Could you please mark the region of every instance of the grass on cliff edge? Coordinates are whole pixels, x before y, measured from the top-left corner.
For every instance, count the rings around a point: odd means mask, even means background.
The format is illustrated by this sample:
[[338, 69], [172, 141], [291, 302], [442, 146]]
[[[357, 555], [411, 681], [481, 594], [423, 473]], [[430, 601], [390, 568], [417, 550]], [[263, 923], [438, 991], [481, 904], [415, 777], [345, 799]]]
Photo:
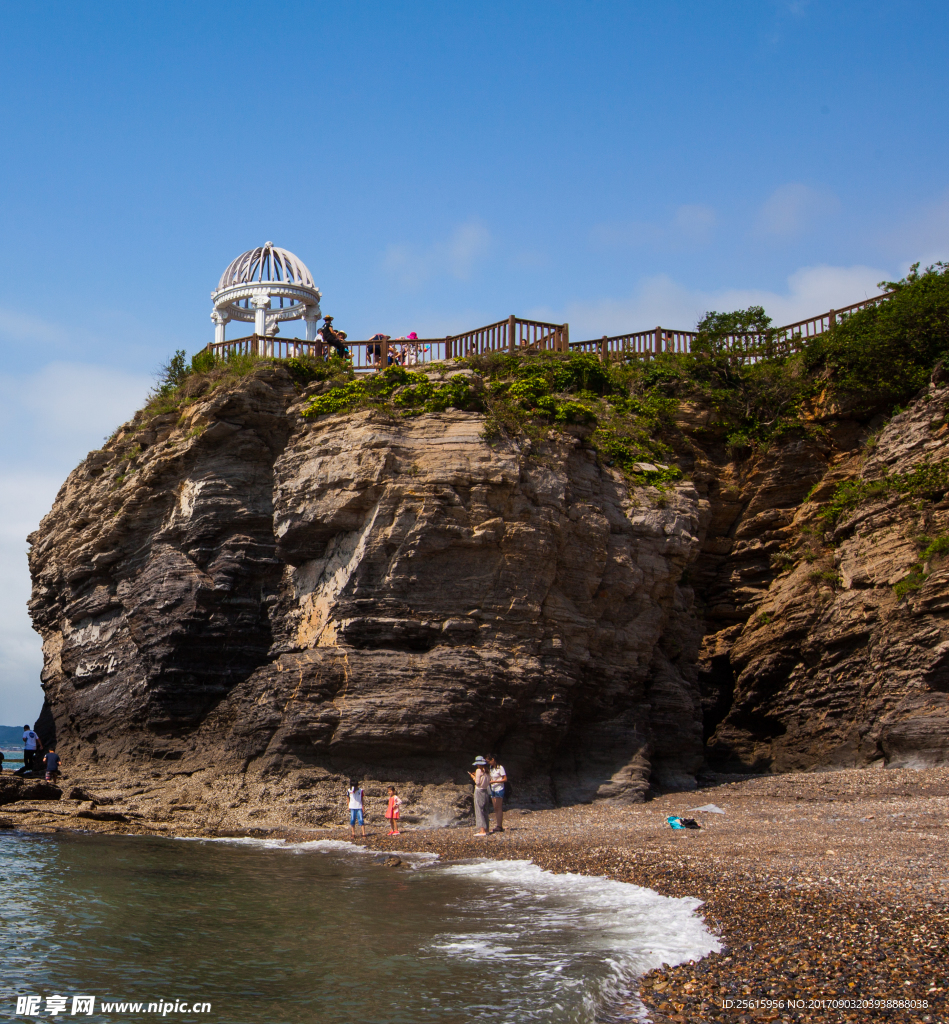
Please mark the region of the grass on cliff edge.
[[[823, 432], [814, 412], [816, 400], [831, 398], [850, 416], [863, 419], [891, 411], [923, 387], [938, 360], [949, 358], [949, 266], [939, 263], [920, 271], [917, 263], [902, 281], [880, 283], [896, 293], [887, 302], [855, 312], [795, 356], [750, 362], [724, 350], [723, 338], [736, 330], [767, 335], [772, 323], [760, 306], [728, 313], [709, 312], [700, 323], [693, 354], [663, 354], [647, 363], [636, 359], [602, 365], [592, 354], [489, 354], [417, 371], [394, 366], [380, 373], [357, 378], [349, 365], [337, 359], [324, 363], [308, 359], [279, 360], [240, 356], [223, 361], [201, 351], [187, 364], [184, 351], [178, 351], [165, 367], [146, 410], [149, 415], [172, 411], [202, 396], [229, 377], [246, 375], [259, 365], [284, 365], [299, 385], [323, 380], [329, 386], [312, 400], [304, 415], [312, 417], [363, 407], [376, 407], [401, 417], [454, 409], [484, 412], [486, 437], [532, 438], [552, 429], [583, 433], [605, 462], [652, 483], [680, 475], [676, 466], [637, 474], [637, 464], [669, 461], [684, 439], [673, 422], [681, 401], [711, 410], [709, 426], [693, 430], [697, 438], [722, 443], [735, 454], [765, 449], [785, 436]], [[439, 378], [436, 372], [468, 367], [479, 375]], [[857, 492], [842, 493], [834, 498], [838, 505], [852, 504]]]
[[484, 437], [491, 439], [538, 440], [550, 430], [579, 431], [608, 465], [614, 465], [645, 483], [661, 483], [682, 476], [678, 467], [659, 465], [673, 453], [662, 434], [670, 428], [677, 402], [657, 392], [634, 395], [632, 383], [641, 368], [630, 363], [605, 365], [589, 354], [544, 352], [533, 354], [492, 354], [455, 361], [437, 368], [450, 374], [443, 378], [432, 372], [412, 371], [394, 365], [379, 373], [330, 388], [313, 399], [303, 415], [315, 417], [361, 407], [379, 407], [396, 416], [409, 417], [453, 408], [485, 414]]
[[355, 375], [350, 364], [336, 357], [324, 362], [304, 357], [300, 358], [277, 359], [238, 354], [223, 359], [203, 350], [194, 355], [189, 363], [184, 350], [178, 350], [158, 371], [156, 383], [142, 412], [149, 417], [173, 412], [204, 397], [228, 380], [247, 376], [260, 367], [280, 365], [286, 368], [296, 383], [301, 386], [319, 381], [348, 381], [354, 379]]

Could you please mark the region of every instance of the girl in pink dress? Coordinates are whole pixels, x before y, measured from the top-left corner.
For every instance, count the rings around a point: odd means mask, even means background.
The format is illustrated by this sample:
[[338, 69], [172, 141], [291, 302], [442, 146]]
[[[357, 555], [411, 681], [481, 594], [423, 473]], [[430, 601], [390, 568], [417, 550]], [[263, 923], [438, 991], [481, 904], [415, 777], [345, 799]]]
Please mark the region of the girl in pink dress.
[[388, 789], [389, 798], [385, 816], [390, 822], [390, 830], [387, 835], [399, 835], [398, 824], [400, 814], [401, 800], [396, 793], [395, 788], [391, 786]]

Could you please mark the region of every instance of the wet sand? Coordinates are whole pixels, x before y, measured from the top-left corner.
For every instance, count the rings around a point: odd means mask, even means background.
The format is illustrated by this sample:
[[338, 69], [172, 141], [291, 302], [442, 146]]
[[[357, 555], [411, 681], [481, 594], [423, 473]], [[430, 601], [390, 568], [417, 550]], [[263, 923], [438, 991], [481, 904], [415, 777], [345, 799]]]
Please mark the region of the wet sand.
[[[450, 859], [478, 857], [528, 858], [547, 870], [596, 874], [653, 888], [664, 895], [697, 897], [705, 902], [700, 912], [723, 942], [723, 951], [699, 961], [645, 976], [640, 994], [653, 1022], [760, 1021], [906, 1021], [949, 1024], [949, 861], [949, 768], [918, 770], [863, 770], [757, 777], [720, 776], [700, 791], [662, 796], [641, 805], [618, 807], [589, 805], [529, 812], [513, 807], [505, 813], [504, 832], [477, 839], [470, 825], [429, 830], [408, 822], [400, 836], [388, 838], [386, 822], [370, 820], [365, 846], [378, 851], [428, 851]], [[198, 829], [88, 821], [80, 827], [97, 831], [195, 835]], [[351, 838], [347, 829], [267, 829], [243, 833], [292, 839]], [[52, 814], [10, 814], [20, 828], [42, 831], [64, 826]], [[672, 831], [666, 815], [683, 813], [701, 822], [702, 830]], [[714, 802], [725, 814], [689, 809]]]

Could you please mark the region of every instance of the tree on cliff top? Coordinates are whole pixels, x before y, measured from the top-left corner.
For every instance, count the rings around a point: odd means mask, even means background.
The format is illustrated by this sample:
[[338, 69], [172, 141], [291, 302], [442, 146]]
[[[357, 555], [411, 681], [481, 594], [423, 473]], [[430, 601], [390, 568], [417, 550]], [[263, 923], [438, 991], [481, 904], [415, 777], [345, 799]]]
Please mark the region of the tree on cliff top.
[[949, 263], [937, 263], [920, 272], [917, 262], [906, 277], [897, 282], [881, 282], [879, 286], [895, 292], [890, 299], [847, 316], [835, 329], [814, 339], [803, 352], [803, 364], [806, 371], [825, 378], [837, 393], [850, 399], [856, 411], [866, 415], [888, 411], [908, 400], [927, 384], [932, 369], [939, 360], [949, 358]]

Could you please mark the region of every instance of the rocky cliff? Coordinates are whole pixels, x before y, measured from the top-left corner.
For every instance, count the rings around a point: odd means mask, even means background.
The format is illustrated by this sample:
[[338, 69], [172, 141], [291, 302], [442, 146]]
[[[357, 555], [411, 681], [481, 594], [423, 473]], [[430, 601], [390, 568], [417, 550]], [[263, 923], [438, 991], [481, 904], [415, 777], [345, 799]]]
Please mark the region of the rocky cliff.
[[[894, 416], [869, 446], [831, 454], [827, 470], [799, 506], [772, 510], [774, 528], [760, 539], [773, 548], [780, 571], [741, 630], [707, 638], [704, 651], [708, 672], [732, 691], [726, 712], [710, 740], [710, 757], [726, 764], [787, 771], [816, 767], [867, 766], [913, 767], [949, 763], [949, 565], [942, 562], [949, 547], [949, 425], [949, 391], [937, 371], [937, 380], [906, 409]], [[835, 493], [852, 498], [841, 503], [837, 517], [827, 503]]]
[[[452, 409], [404, 418], [376, 408], [305, 419], [305, 401], [327, 385], [303, 388], [278, 364], [223, 378], [169, 413], [142, 412], [71, 474], [31, 542], [32, 618], [44, 641], [45, 723], [71, 766], [152, 780], [138, 796], [153, 814], [195, 807], [220, 824], [287, 818], [314, 824], [337, 816], [346, 777], [399, 783], [415, 816], [442, 821], [461, 812], [470, 755], [495, 749], [508, 768], [520, 799], [537, 803], [642, 799], [648, 788], [690, 788], [702, 766], [786, 770], [838, 765], [940, 763], [949, 758], [949, 638], [941, 547], [949, 504], [873, 488], [831, 526], [821, 512], [841, 479], [872, 481], [945, 457], [947, 387], [935, 384], [866, 447], [867, 425], [827, 414], [822, 431], [791, 436], [757, 456], [734, 457], [716, 430], [714, 412], [680, 400], [667, 438], [685, 479], [639, 487], [595, 451], [583, 426], [549, 432], [531, 444], [483, 437], [484, 415]], [[477, 374], [448, 365], [431, 369], [435, 382], [463, 373], [478, 388]], [[921, 565], [919, 536], [935, 549]]]

